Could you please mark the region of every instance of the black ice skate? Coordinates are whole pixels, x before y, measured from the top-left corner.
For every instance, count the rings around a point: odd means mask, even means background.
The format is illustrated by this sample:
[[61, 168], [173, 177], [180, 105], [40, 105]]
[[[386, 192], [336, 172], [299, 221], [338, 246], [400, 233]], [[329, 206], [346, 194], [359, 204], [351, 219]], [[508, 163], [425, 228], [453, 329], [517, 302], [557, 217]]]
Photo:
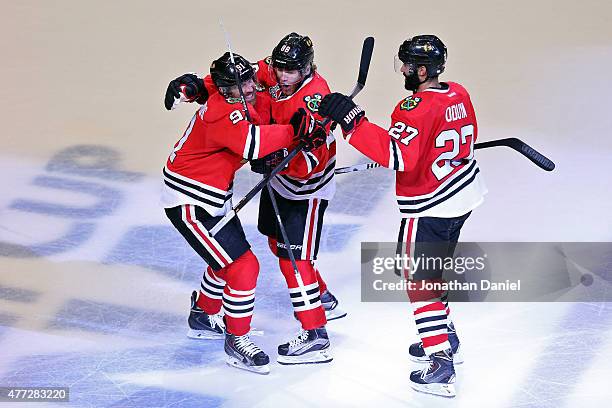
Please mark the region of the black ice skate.
[[224, 339], [225, 326], [221, 314], [211, 315], [206, 314], [202, 309], [197, 306], [197, 292], [193, 291], [191, 298], [191, 308], [188, 320], [189, 329], [187, 335], [188, 337], [196, 339]]
[[269, 374], [270, 370], [269, 365], [269, 356], [264, 352], [255, 344], [251, 341], [248, 334], [241, 336], [236, 336], [230, 333], [226, 333], [224, 348], [227, 355], [227, 364], [231, 366], [260, 374]]
[[421, 370], [413, 371], [410, 376], [410, 386], [417, 391], [447, 397], [453, 397], [457, 394], [454, 386], [455, 378], [455, 372], [453, 364], [453, 357], [452, 352], [450, 349], [438, 352], [430, 356], [430, 362], [427, 368]]
[[320, 296], [321, 303], [324, 309], [327, 321], [338, 319], [345, 317], [347, 313], [338, 307], [338, 301], [336, 297], [332, 293], [327, 290], [325, 290]]
[[332, 361], [333, 358], [330, 352], [330, 344], [325, 327], [309, 330], [301, 330], [296, 337], [287, 343], [278, 346], [278, 356], [277, 360], [279, 364], [288, 365], [320, 363], [326, 363]]
[[[460, 342], [458, 337], [453, 323], [451, 322], [448, 326], [448, 336], [451, 347], [453, 354], [453, 364], [460, 364], [464, 362], [463, 356], [460, 350]], [[422, 342], [418, 342], [410, 345], [409, 350], [410, 360], [421, 363], [427, 363], [430, 361], [429, 356], [426, 355], [424, 351]]]

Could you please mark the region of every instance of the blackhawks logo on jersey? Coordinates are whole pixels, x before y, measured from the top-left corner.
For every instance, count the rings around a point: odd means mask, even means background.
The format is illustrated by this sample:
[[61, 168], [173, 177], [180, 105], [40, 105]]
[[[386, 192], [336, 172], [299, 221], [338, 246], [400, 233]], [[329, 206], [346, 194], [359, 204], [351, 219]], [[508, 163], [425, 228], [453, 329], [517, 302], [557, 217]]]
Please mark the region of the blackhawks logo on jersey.
[[418, 106], [422, 99], [423, 98], [410, 96], [411, 97], [407, 97], [404, 101], [403, 100], [400, 106], [400, 109], [403, 110], [409, 111], [414, 109]]
[[320, 103], [322, 99], [322, 95], [318, 93], [315, 93], [315, 94], [311, 96], [309, 95], [304, 97], [304, 100], [306, 104], [306, 106], [310, 111], [314, 113], [318, 112]]

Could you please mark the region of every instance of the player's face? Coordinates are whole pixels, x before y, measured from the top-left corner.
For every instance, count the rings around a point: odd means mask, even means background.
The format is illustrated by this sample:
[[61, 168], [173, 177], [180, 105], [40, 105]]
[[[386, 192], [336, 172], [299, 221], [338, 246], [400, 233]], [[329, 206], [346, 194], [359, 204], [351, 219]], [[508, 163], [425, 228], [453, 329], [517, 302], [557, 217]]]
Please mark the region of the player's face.
[[415, 72], [415, 68], [413, 64], [403, 64], [401, 68], [400, 67], [400, 72], [404, 74], [404, 76], [409, 76], [413, 73]]
[[395, 54], [394, 63], [394, 68], [395, 72], [403, 74], [406, 77], [410, 76], [413, 72], [415, 72], [417, 68], [415, 64], [409, 63], [405, 63], [399, 59], [400, 58], [396, 55]]
[[[246, 102], [251, 104], [255, 103], [256, 97], [256, 85], [253, 77], [249, 79], [242, 82], [242, 91], [244, 95]], [[236, 98], [240, 98], [240, 93], [238, 90], [237, 86], [233, 86], [230, 91], [232, 97]]]
[[292, 95], [297, 89], [304, 78], [304, 76], [300, 70], [289, 70], [282, 68], [274, 67], [274, 72], [281, 91], [283, 95], [288, 96]]

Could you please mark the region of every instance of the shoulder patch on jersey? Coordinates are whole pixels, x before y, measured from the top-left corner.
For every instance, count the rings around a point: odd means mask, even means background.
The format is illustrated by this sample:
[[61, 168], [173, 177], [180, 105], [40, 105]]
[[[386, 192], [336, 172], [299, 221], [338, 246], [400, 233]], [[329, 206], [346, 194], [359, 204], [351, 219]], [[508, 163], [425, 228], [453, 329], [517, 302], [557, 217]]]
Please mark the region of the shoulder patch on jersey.
[[409, 111], [415, 109], [419, 104], [422, 100], [422, 99], [423, 98], [410, 96], [405, 99], [404, 99], [400, 105], [400, 109], [403, 110]]
[[270, 65], [271, 63], [271, 56], [269, 56], [264, 59], [265, 64]]
[[314, 113], [318, 112], [320, 103], [322, 99], [322, 95], [318, 93], [313, 94], [315, 95], [308, 95], [303, 98], [303, 99], [306, 104], [306, 106], [310, 111]]
[[255, 88], [257, 92], [261, 92], [265, 91], [265, 86], [261, 85], [260, 83], [256, 82], [255, 84]]
[[279, 99], [281, 94], [280, 88], [281, 87], [277, 84], [268, 89], [270, 96], [275, 100]]

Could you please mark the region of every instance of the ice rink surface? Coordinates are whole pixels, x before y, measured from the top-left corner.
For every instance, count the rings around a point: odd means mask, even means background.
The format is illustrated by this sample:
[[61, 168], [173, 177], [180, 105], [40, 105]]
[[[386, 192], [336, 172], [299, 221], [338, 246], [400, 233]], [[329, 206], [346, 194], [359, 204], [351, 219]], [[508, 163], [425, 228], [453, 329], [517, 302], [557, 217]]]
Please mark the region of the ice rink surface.
[[[206, 72], [210, 61], [226, 51], [218, 20], [222, 15], [236, 51], [253, 60], [266, 56], [281, 37], [292, 31], [310, 35], [316, 46], [315, 62], [333, 90], [348, 92], [354, 84], [362, 39], [369, 34], [377, 38], [367, 86], [357, 99], [372, 121], [387, 127], [391, 110], [405, 94], [401, 78], [393, 72], [393, 55], [404, 38], [421, 33], [439, 34], [450, 50], [444, 79], [460, 82], [471, 92], [480, 125], [479, 141], [518, 136], [557, 162], [554, 173], [545, 173], [511, 150], [489, 149], [476, 152], [489, 191], [485, 203], [472, 214], [462, 232], [462, 241], [612, 241], [612, 197], [609, 164], [612, 151], [611, 79], [612, 31], [607, 21], [612, 5], [603, 1], [438, 2], [434, 5], [392, 1], [283, 3], [267, 1], [232, 6], [201, 1], [112, 3], [65, 0], [4, 2], [1, 20], [3, 62], [0, 66], [2, 131], [0, 215], [0, 386], [70, 386], [70, 406], [89, 407], [443, 407], [604, 407], [612, 397], [609, 384], [612, 377], [612, 303], [458, 303], [451, 306], [466, 362], [457, 368], [457, 398], [450, 400], [416, 393], [407, 385], [410, 371], [419, 367], [408, 360], [408, 345], [417, 339], [408, 303], [364, 303], [360, 301], [360, 241], [395, 241], [400, 218], [394, 202], [393, 173], [384, 169], [337, 176], [338, 191], [327, 212], [318, 266], [349, 317], [328, 324], [335, 359], [331, 364], [299, 367], [271, 366], [271, 375], [262, 376], [226, 367], [221, 341], [193, 341], [185, 337], [190, 291], [198, 287], [205, 266], [170, 225], [158, 204], [163, 163], [195, 109], [189, 105], [167, 113], [161, 101], [168, 81], [185, 71]], [[257, 206], [251, 204], [239, 215], [261, 265], [253, 324], [265, 334], [254, 338], [274, 360], [276, 347], [298, 331], [282, 275], [255, 226]], [[357, 151], [338, 140], [338, 166], [364, 161]], [[259, 178], [243, 168], [236, 179], [236, 196], [242, 196]]]

